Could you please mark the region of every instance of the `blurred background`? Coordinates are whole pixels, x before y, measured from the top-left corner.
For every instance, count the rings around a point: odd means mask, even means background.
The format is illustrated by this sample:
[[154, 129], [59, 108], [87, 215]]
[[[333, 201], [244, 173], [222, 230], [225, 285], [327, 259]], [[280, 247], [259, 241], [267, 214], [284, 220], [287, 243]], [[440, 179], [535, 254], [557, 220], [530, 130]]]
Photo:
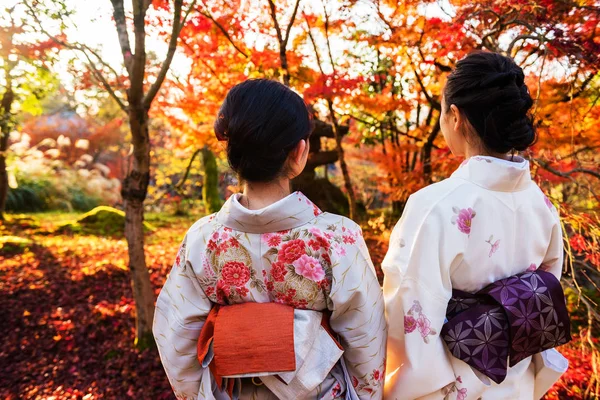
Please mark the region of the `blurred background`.
[[225, 199], [239, 189], [237, 179], [228, 169], [223, 146], [213, 135], [212, 123], [228, 88], [250, 77], [277, 79], [301, 94], [315, 115], [308, 167], [293, 183], [323, 209], [351, 216], [362, 224], [376, 267], [385, 254], [390, 233], [410, 193], [449, 176], [462, 160], [452, 156], [443, 140], [439, 126], [441, 93], [446, 77], [458, 60], [474, 49], [483, 49], [511, 56], [525, 69], [527, 85], [536, 101], [533, 112], [539, 140], [525, 155], [531, 162], [534, 178], [562, 215], [566, 256], [563, 283], [573, 317], [573, 342], [559, 349], [570, 359], [571, 368], [547, 395], [548, 399], [592, 399], [600, 397], [600, 365], [598, 344], [600, 259], [600, 2], [592, 0], [486, 0], [475, 3], [461, 0], [101, 0], [90, 2], [71, 0], [2, 0], [0, 6], [0, 303], [0, 397], [10, 399], [173, 398], [151, 337], [152, 304], [168, 273], [185, 231], [198, 217], [217, 211]]

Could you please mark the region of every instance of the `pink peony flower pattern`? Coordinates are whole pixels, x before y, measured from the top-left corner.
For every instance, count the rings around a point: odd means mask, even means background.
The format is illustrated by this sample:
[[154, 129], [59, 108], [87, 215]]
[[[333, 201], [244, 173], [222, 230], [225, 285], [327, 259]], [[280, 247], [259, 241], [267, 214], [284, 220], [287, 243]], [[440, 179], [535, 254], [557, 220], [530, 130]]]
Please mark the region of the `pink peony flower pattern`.
[[431, 327], [431, 322], [426, 316], [423, 312], [422, 307], [419, 301], [415, 300], [412, 306], [409, 310], [404, 317], [404, 330], [405, 334], [412, 334], [415, 330], [419, 332], [422, 338], [425, 343], [429, 343], [429, 336], [433, 336], [437, 334], [436, 330]]
[[297, 274], [302, 276], [315, 282], [319, 282], [325, 277], [325, 273], [319, 261], [315, 258], [305, 254], [292, 263]]
[[417, 325], [417, 321], [416, 320], [413, 316], [409, 315], [405, 315], [404, 318], [404, 330], [405, 334], [407, 334], [412, 332], [416, 329]]
[[453, 207], [453, 211], [455, 215], [452, 218], [451, 222], [458, 227], [459, 231], [468, 235], [470, 235], [472, 226], [472, 222], [476, 215], [476, 213], [473, 209], [469, 208], [464, 209], [460, 209], [456, 207]]

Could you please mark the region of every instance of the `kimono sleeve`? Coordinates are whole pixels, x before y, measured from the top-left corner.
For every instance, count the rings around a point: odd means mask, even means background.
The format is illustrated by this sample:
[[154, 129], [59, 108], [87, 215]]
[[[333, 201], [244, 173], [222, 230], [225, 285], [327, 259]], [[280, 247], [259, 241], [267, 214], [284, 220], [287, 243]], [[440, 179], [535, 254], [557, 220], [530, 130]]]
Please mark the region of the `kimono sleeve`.
[[452, 225], [452, 214], [447, 215], [418, 198], [410, 197], [402, 217], [392, 232], [390, 246], [382, 265], [385, 276], [383, 289], [388, 323], [387, 372], [384, 397], [398, 400], [418, 398], [436, 393], [443, 393], [443, 389], [454, 383], [456, 379], [451, 360], [440, 334], [445, 318], [447, 306], [452, 292], [450, 277], [451, 266], [460, 259], [467, 235], [462, 233]]
[[188, 233], [179, 250], [173, 267], [158, 297], [154, 319], [153, 332], [158, 348], [161, 361], [176, 397], [180, 399], [198, 398], [203, 370], [197, 358], [197, 341], [205, 320], [211, 309], [211, 303], [200, 286], [188, 256]]
[[555, 275], [559, 280], [561, 277], [563, 268], [564, 256], [564, 252], [563, 235], [560, 218], [557, 210], [552, 206], [552, 217], [554, 221], [552, 228], [550, 241], [543, 263], [543, 269]]
[[340, 244], [337, 250], [342, 254], [332, 269], [333, 279], [329, 298], [331, 311], [330, 326], [339, 335], [344, 351], [344, 359], [352, 385], [360, 399], [382, 399], [383, 391], [387, 330], [385, 319], [382, 290], [360, 229], [355, 223], [351, 230], [346, 229], [344, 244]]

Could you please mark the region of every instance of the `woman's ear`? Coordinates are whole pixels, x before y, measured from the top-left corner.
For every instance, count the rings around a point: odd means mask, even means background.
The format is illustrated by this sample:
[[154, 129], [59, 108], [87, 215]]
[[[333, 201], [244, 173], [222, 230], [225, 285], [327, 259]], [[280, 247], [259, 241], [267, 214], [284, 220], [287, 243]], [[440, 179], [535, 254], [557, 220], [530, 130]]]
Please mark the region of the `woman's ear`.
[[463, 123], [463, 116], [459, 109], [458, 109], [455, 104], [450, 105], [451, 123], [452, 121], [454, 131], [458, 132], [460, 128]]
[[292, 179], [300, 174], [304, 169], [306, 165], [309, 151], [309, 147], [308, 140], [302, 139], [304, 140], [300, 140], [293, 150], [289, 153], [288, 160], [289, 171], [291, 176], [288, 178]]

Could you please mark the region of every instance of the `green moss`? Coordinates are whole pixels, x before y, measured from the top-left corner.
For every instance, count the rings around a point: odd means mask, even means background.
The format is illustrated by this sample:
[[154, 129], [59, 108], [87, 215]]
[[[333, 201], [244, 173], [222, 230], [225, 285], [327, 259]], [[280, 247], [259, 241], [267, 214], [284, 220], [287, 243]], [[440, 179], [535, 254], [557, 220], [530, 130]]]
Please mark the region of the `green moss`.
[[[77, 218], [76, 220], [67, 222], [59, 226], [55, 232], [60, 233], [87, 234], [111, 236], [123, 236], [125, 224], [125, 212], [111, 207], [103, 206], [99, 206]], [[145, 221], [144, 226], [145, 231], [153, 231], [154, 227]]]
[[32, 241], [28, 239], [15, 236], [0, 236], [0, 253], [4, 256], [10, 256], [24, 253], [28, 247], [32, 245]]

